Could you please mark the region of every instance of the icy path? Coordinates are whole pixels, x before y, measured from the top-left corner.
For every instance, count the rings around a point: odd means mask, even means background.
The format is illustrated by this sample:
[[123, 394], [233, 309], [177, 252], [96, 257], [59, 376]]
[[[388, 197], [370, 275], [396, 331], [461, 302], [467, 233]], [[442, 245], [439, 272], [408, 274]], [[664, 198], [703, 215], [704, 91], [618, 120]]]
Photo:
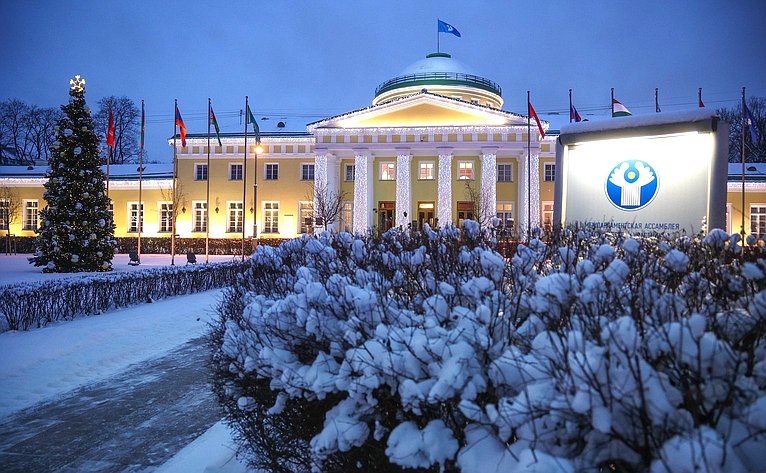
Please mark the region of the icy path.
[[0, 463], [4, 472], [86, 472], [117, 471], [130, 472], [148, 470], [161, 465], [220, 419], [221, 413], [209, 386], [210, 375], [207, 360], [209, 353], [203, 339], [199, 338], [186, 343], [176, 350], [161, 357], [135, 366], [113, 377], [81, 389], [62, 399], [26, 410], [0, 423]]
[[109, 377], [136, 363], [159, 356], [194, 338], [202, 336], [207, 331], [207, 323], [215, 318], [214, 307], [223, 290], [214, 290], [196, 294], [165, 299], [151, 304], [145, 304], [108, 313], [59, 323], [27, 332], [8, 332], [0, 334], [0, 387], [0, 418], [40, 402], [50, 399], [84, 385]]

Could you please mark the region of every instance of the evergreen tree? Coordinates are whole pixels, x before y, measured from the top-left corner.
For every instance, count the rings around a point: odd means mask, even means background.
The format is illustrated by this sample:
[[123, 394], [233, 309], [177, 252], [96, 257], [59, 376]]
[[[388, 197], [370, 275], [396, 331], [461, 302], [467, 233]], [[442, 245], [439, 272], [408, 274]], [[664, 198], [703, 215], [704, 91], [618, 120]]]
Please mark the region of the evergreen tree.
[[70, 82], [70, 102], [62, 107], [64, 114], [56, 130], [56, 142], [52, 145], [44, 197], [49, 205], [40, 212], [38, 235], [36, 242], [36, 255], [29, 260], [36, 266], [44, 266], [43, 272], [110, 271], [115, 248], [113, 217], [109, 210], [110, 201], [105, 192], [105, 175], [99, 166], [99, 139], [95, 132], [89, 108], [85, 104], [84, 80], [77, 76]]

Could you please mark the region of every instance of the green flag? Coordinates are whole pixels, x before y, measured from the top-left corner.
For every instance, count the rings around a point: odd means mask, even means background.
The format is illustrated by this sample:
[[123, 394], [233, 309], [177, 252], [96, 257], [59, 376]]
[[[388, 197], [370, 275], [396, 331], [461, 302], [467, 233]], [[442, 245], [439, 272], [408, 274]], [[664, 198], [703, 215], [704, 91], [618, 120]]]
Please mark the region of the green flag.
[[247, 119], [249, 124], [250, 122], [253, 126], [253, 128], [255, 135], [257, 144], [258, 142], [259, 144], [261, 139], [260, 135], [260, 131], [257, 122], [254, 117], [250, 108], [248, 104], [247, 109]]
[[216, 134], [216, 137], [220, 146], [222, 147], [222, 144], [220, 138], [220, 132], [218, 123], [214, 113], [212, 107], [210, 107], [210, 123], [214, 126]]

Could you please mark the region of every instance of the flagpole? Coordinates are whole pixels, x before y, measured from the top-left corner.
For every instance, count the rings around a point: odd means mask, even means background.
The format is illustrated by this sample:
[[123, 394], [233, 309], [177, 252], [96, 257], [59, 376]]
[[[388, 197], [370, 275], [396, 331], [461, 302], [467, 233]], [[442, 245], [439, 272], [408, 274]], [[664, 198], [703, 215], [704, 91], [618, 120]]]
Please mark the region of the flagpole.
[[655, 101], [656, 113], [660, 113], [660, 109], [658, 99], [658, 88], [655, 88]]
[[745, 109], [746, 105], [745, 92], [745, 87], [742, 87], [742, 113], [741, 146], [741, 198], [742, 206], [741, 229], [741, 234], [743, 241], [746, 234], [745, 225], [745, 134], [746, 124]]
[[142, 179], [143, 167], [142, 163], [143, 149], [144, 144], [143, 139], [144, 115], [144, 101], [143, 98], [141, 102], [142, 106], [142, 113], [141, 136], [139, 154], [139, 208], [138, 238], [137, 241], [137, 254], [140, 263], [141, 251], [141, 238], [143, 219], [142, 183]]
[[572, 123], [573, 116], [572, 101], [572, 90], [570, 87], [569, 92], [569, 123]]
[[611, 88], [611, 109], [612, 119], [614, 116], [614, 88]]
[[531, 126], [530, 107], [531, 103], [530, 98], [530, 92], [528, 89], [527, 94], [528, 110], [527, 126], [528, 130], [527, 137], [528, 152], [527, 159], [527, 215], [527, 241], [529, 241], [531, 236]]
[[439, 33], [439, 20], [437, 17], [437, 53], [441, 52], [440, 51], [440, 46], [439, 42], [440, 38]]
[[698, 88], [698, 104], [701, 109], [703, 104], [702, 99], [702, 87]]
[[172, 204], [171, 227], [171, 265], [174, 265], [175, 249], [176, 221], [178, 208], [177, 207], [178, 201], [176, 193], [177, 161], [176, 129], [176, 119], [178, 112], [177, 103], [177, 99], [174, 99], [175, 108], [174, 109], [173, 121], [174, 125], [173, 140], [173, 168], [171, 206]]
[[243, 188], [242, 211], [242, 239], [241, 243], [242, 261], [244, 261], [245, 253], [245, 247], [246, 209], [245, 211], [247, 188], [247, 130], [249, 118], [247, 114], [249, 97], [246, 94], [246, 102], [244, 126], [244, 146], [243, 169]]
[[209, 239], [210, 217], [210, 133], [211, 111], [211, 99], [208, 97], [208, 115], [207, 138], [207, 165], [206, 188], [206, 210], [205, 214], [206, 218], [206, 228], [205, 251], [205, 263], [207, 264], [209, 260]]
[[[110, 163], [111, 157], [111, 153], [113, 148], [113, 144], [110, 146], [107, 142], [107, 146], [106, 179], [106, 194], [109, 199]], [[109, 107], [109, 114], [111, 119], [112, 113], [112, 104], [110, 100]], [[109, 127], [112, 127], [113, 122], [110, 119]], [[106, 134], [109, 135], [109, 129]]]

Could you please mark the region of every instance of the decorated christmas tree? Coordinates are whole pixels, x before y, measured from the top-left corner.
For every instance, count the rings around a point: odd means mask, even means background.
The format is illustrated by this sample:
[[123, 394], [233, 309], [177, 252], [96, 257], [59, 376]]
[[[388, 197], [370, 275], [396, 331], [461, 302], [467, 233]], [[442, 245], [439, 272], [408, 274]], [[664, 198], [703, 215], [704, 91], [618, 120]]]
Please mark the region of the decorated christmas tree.
[[105, 191], [105, 175], [99, 165], [99, 140], [94, 130], [90, 110], [85, 103], [85, 82], [79, 75], [70, 81], [70, 102], [61, 108], [65, 114], [56, 128], [56, 141], [52, 146], [44, 196], [48, 205], [40, 214], [35, 256], [29, 259], [35, 265], [44, 267], [43, 272], [108, 271], [112, 269], [111, 262], [115, 249], [113, 216], [110, 211], [110, 201]]

